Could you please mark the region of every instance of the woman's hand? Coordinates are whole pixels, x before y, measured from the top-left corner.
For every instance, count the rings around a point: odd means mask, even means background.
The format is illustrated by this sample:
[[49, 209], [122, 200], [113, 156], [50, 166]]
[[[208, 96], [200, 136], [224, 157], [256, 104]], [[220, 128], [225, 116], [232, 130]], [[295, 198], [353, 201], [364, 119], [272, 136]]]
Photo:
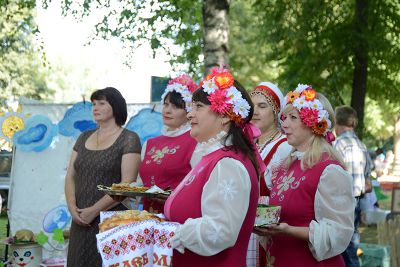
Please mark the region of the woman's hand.
[[161, 204], [165, 203], [169, 196], [170, 195], [164, 194], [158, 194], [153, 198], [151, 199], [154, 200], [156, 202], [163, 203]]
[[84, 222], [80, 216], [79, 215], [78, 209], [76, 206], [70, 210], [71, 216], [72, 216], [72, 220], [77, 224], [83, 226], [88, 226], [88, 224]]
[[293, 226], [289, 225], [286, 223], [278, 223], [280, 224], [263, 227], [254, 227], [253, 229], [253, 233], [254, 233], [261, 236], [271, 235], [282, 234], [288, 235], [302, 240], [307, 241], [309, 240], [309, 227]]
[[260, 236], [264, 236], [280, 234], [287, 234], [290, 227], [287, 223], [279, 223], [279, 224], [267, 226], [265, 227], [254, 227], [252, 232]]
[[125, 196], [117, 195], [116, 195], [109, 195], [114, 201], [121, 202], [128, 197]]
[[90, 224], [99, 214], [99, 212], [92, 206], [87, 208], [81, 209], [77, 208], [77, 211], [81, 220], [87, 225], [90, 226]]

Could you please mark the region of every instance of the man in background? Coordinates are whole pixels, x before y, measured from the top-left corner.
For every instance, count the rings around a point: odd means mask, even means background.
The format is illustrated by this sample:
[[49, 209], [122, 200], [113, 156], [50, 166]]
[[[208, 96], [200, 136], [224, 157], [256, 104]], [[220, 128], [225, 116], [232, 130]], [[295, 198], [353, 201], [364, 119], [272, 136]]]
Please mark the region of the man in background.
[[354, 130], [356, 128], [358, 120], [357, 113], [351, 106], [341, 106], [336, 108], [335, 112], [336, 118], [336, 123], [335, 130], [337, 137], [334, 147], [343, 158], [347, 171], [353, 176], [353, 192], [356, 202], [354, 228], [354, 233], [351, 241], [348, 247], [342, 255], [347, 267], [360, 267], [357, 255], [357, 251], [360, 240], [358, 229], [361, 218], [361, 213], [360, 200], [364, 195], [366, 190], [365, 185], [371, 171], [372, 163], [366, 147], [357, 136]]

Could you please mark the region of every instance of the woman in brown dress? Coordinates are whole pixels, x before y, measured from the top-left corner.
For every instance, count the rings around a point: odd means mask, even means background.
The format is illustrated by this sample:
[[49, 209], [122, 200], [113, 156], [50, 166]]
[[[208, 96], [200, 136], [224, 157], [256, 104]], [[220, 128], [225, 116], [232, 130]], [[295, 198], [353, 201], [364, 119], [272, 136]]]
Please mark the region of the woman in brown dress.
[[140, 155], [141, 147], [138, 135], [121, 127], [125, 124], [127, 117], [127, 109], [125, 100], [116, 88], [107, 87], [107, 88], [95, 91], [90, 98], [93, 104], [93, 116], [98, 125], [97, 129], [82, 133], [78, 139], [73, 149], [65, 181], [65, 192], [67, 204], [72, 217], [71, 234], [69, 243], [68, 260], [68, 266], [79, 267], [93, 267], [102, 266], [101, 257], [97, 250], [96, 241], [100, 211], [124, 209], [122, 205], [97, 190], [97, 184], [109, 185], [121, 182], [132, 182], [137, 175], [140, 162]]

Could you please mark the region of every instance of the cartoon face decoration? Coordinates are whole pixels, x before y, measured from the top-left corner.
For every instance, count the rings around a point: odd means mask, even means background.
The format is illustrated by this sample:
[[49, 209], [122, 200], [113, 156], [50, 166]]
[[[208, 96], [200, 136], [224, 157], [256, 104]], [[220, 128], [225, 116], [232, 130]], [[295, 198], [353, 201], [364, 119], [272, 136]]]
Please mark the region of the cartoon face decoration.
[[13, 246], [13, 250], [12, 255], [13, 258], [12, 261], [14, 265], [12, 266], [29, 267], [37, 267], [41, 263], [42, 257], [42, 248], [40, 245], [34, 244], [36, 245], [18, 246]]
[[17, 111], [13, 111], [13, 110], [10, 106], [5, 113], [4, 109], [0, 109], [0, 147], [6, 144], [11, 148], [12, 144], [12, 139], [15, 133], [23, 129], [24, 129], [24, 122], [25, 118], [29, 117], [29, 115], [24, 115], [22, 112], [22, 108], [19, 104]]
[[5, 136], [11, 139], [13, 137], [14, 133], [24, 128], [24, 121], [20, 117], [14, 116], [8, 116], [4, 121], [2, 125], [2, 131]]

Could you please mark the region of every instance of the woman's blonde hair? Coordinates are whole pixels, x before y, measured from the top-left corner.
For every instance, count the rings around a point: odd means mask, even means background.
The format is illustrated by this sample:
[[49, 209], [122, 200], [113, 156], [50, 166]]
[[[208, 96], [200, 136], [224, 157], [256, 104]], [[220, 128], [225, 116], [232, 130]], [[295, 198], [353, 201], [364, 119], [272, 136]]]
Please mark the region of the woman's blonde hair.
[[[311, 168], [321, 161], [323, 155], [327, 157], [325, 160], [327, 159], [339, 161], [343, 165], [344, 165], [342, 157], [338, 154], [331, 144], [330, 144], [325, 140], [324, 136], [314, 134], [311, 143], [310, 148], [306, 151], [301, 160], [301, 169], [304, 170]], [[329, 118], [332, 123], [332, 130], [335, 123], [335, 117], [333, 109], [329, 101], [325, 96], [320, 93], [317, 93], [316, 97], [322, 104], [324, 108], [329, 114]], [[281, 113], [287, 114], [292, 111], [296, 109], [292, 104], [287, 104]], [[297, 158], [291, 155], [293, 154], [291, 153], [286, 160], [285, 164], [287, 169]], [[293, 148], [292, 152], [296, 150]]]

